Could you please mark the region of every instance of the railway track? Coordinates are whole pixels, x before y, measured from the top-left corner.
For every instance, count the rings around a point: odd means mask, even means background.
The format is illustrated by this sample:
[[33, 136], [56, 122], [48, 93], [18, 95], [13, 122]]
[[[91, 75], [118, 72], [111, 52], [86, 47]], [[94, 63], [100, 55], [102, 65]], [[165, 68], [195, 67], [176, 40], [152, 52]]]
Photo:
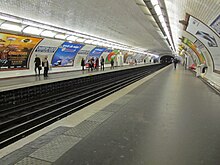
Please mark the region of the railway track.
[[93, 83], [88, 84], [84, 84], [76, 86], [76, 88], [70, 89], [35, 100], [0, 110], [0, 149], [32, 133], [60, 119], [81, 109], [86, 106], [115, 92], [137, 81], [158, 70], [166, 65], [154, 65], [150, 67], [144, 67], [139, 69], [131, 70], [128, 72], [121, 72], [124, 74], [118, 74], [118, 76], [114, 76], [110, 74], [103, 74], [104, 78], [100, 79], [100, 81], [92, 81]]

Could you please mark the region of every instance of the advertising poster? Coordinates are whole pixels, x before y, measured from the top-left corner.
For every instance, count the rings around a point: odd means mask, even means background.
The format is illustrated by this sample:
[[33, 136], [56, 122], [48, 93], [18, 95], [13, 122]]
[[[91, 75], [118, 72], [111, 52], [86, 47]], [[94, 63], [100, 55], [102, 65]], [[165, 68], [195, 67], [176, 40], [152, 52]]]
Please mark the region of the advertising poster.
[[89, 53], [88, 58], [88, 59], [92, 57], [94, 57], [96, 60], [96, 58], [100, 58], [100, 57], [102, 54], [107, 48], [101, 47], [96, 47]]
[[188, 21], [188, 25], [186, 29], [186, 31], [190, 33], [195, 36], [198, 40], [200, 40], [210, 53], [213, 59], [214, 67], [214, 72], [216, 72], [216, 73], [220, 71], [220, 50], [219, 52], [220, 39], [217, 33], [208, 26], [201, 22], [201, 21], [194, 17], [190, 16]]
[[198, 49], [200, 48], [197, 48], [197, 46], [187, 38], [183, 37], [182, 38], [182, 42], [191, 48], [197, 56], [199, 60], [199, 63], [202, 64], [206, 61], [205, 60], [203, 53]]
[[127, 59], [129, 55], [128, 52], [124, 54], [124, 63], [127, 63]]
[[92, 50], [96, 47], [92, 45], [85, 45], [77, 54], [74, 61], [74, 66], [78, 67], [81, 66], [81, 61], [83, 57], [86, 61], [86, 59], [87, 57], [91, 51]]
[[197, 55], [196, 54], [188, 45], [184, 44], [185, 45], [185, 49], [187, 53], [187, 54], [191, 56], [192, 60], [195, 65], [200, 64], [200, 61]]
[[211, 24], [210, 26], [220, 35], [220, 14]]
[[127, 64], [134, 58], [132, 57], [136, 54], [133, 52], [125, 52], [124, 55], [124, 63], [128, 63]]
[[119, 53], [119, 50], [114, 50], [108, 54], [106, 58], [106, 61], [105, 62], [109, 64], [110, 64], [111, 59], [113, 58], [114, 60], [115, 56]]
[[34, 50], [31, 55], [29, 61], [29, 68], [34, 68], [34, 61], [36, 56], [38, 56], [41, 60], [41, 61], [46, 57], [48, 58], [49, 64], [51, 64], [52, 58], [54, 54], [58, 48], [63, 42], [64, 41], [58, 40], [57, 40], [45, 38], [45, 39], [42, 40]]
[[137, 62], [142, 62], [146, 56], [146, 55], [143, 54], [139, 54], [139, 53], [135, 55], [134, 58], [135, 60], [136, 58]]
[[101, 56], [104, 58], [106, 64], [106, 59], [109, 54], [110, 53], [114, 50], [107, 48], [109, 49], [107, 49], [103, 52]]
[[34, 48], [42, 39], [38, 38], [28, 37], [24, 36], [12, 35], [13, 34], [0, 33], [0, 70], [7, 70], [20, 69], [24, 69], [28, 68], [28, 63], [27, 65], [28, 59], [30, 54]]
[[82, 44], [78, 44], [74, 43], [64, 42], [57, 50], [54, 55], [52, 61], [52, 66], [73, 66], [74, 64], [74, 60], [76, 55], [84, 45]]

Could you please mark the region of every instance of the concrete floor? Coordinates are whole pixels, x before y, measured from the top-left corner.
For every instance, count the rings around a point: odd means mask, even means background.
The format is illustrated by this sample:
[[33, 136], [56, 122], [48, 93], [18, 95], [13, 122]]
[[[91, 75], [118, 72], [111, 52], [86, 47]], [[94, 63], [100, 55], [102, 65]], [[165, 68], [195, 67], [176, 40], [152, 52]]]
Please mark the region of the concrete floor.
[[[122, 106], [119, 106], [120, 110], [112, 116], [80, 142], [67, 152], [54, 163], [57, 165], [67, 165], [71, 164], [84, 165], [158, 165], [198, 165], [202, 164], [209, 165], [220, 165], [220, 103], [220, 97], [196, 77], [193, 77], [192, 73], [181, 68], [174, 70], [171, 66], [167, 71], [163, 72], [149, 81], [139, 86], [139, 87], [127, 94], [127, 101], [125, 105], [122, 99]], [[112, 103], [112, 107], [117, 108], [120, 104], [120, 100], [118, 103]]]

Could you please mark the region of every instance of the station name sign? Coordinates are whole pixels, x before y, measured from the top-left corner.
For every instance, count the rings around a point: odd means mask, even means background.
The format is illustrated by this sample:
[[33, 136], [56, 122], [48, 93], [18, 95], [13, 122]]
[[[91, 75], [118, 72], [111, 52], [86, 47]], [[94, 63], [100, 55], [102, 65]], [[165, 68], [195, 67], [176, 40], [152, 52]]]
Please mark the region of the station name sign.
[[56, 51], [57, 47], [41, 46], [38, 46], [35, 51], [35, 52], [39, 52], [50, 53], [54, 53]]

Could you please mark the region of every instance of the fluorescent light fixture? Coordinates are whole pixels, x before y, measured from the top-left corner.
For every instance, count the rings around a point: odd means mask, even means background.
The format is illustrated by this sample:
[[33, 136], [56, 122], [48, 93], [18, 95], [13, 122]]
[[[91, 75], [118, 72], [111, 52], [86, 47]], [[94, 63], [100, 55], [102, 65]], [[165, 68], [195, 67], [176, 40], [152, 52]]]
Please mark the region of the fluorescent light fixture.
[[74, 35], [78, 37], [87, 38], [88, 38], [88, 36], [83, 34], [75, 33]]
[[19, 23], [23, 22], [22, 21], [22, 19], [14, 17], [14, 16], [7, 15], [5, 14], [1, 14], [0, 16], [0, 20], [1, 19], [8, 21]]
[[40, 35], [40, 34], [43, 30], [43, 29], [35, 27], [29, 26], [25, 28], [24, 27], [23, 32], [26, 33], [36, 35]]
[[82, 38], [78, 38], [77, 40], [76, 38], [76, 42], [83, 42], [87, 39]]
[[159, 15], [158, 17], [161, 23], [165, 23], [165, 20], [163, 15]]
[[96, 41], [100, 41], [104, 42], [104, 40], [94, 37], [89, 36], [88, 38]]
[[66, 40], [75, 41], [77, 41], [75, 40], [79, 37], [73, 36], [69, 36], [69, 38], [68, 36]]
[[111, 45], [106, 43], [104, 43], [103, 46], [106, 47], [111, 47]]
[[12, 23], [6, 22], [2, 24], [0, 28], [6, 30], [14, 31], [18, 32], [22, 32], [21, 31], [23, 28], [21, 24]]
[[23, 20], [22, 23], [33, 27], [37, 27], [43, 29], [52, 30], [53, 31], [57, 28], [52, 27], [52, 26], [41, 23], [35, 22], [36, 21], [27, 20]]
[[56, 34], [57, 33], [49, 30], [46, 30], [42, 32], [41, 35], [41, 36], [50, 37], [54, 37]]
[[90, 44], [94, 41], [92, 40], [85, 40], [84, 43], [89, 44]]
[[40, 27], [40, 28], [47, 29], [47, 30], [54, 31], [55, 29], [55, 28], [49, 25], [44, 25], [43, 23]]
[[78, 34], [79, 36], [79, 34], [75, 32], [68, 31], [67, 34], [73, 36], [75, 36], [79, 38]]
[[151, 2], [153, 6], [158, 5], [158, 0], [151, 0]]
[[162, 13], [161, 9], [159, 5], [155, 5], [154, 8], [155, 11], [158, 16], [161, 15], [162, 15]]
[[67, 32], [69, 31], [57, 28], [54, 28], [54, 31], [65, 34], [69, 33]]
[[164, 30], [168, 37], [168, 35], [169, 31], [167, 27], [164, 27]]
[[94, 45], [98, 45], [99, 41], [93, 41], [92, 44]]
[[41, 25], [41, 24], [33, 21], [27, 20], [23, 20], [22, 23], [30, 26], [40, 27]]
[[102, 42], [98, 42], [97, 45], [99, 46], [103, 46], [105, 44]]
[[161, 24], [163, 28], [167, 27], [167, 24], [164, 22], [162, 23]]
[[58, 34], [54, 36], [56, 37], [54, 38], [61, 39], [65, 40], [69, 35], [62, 34]]

